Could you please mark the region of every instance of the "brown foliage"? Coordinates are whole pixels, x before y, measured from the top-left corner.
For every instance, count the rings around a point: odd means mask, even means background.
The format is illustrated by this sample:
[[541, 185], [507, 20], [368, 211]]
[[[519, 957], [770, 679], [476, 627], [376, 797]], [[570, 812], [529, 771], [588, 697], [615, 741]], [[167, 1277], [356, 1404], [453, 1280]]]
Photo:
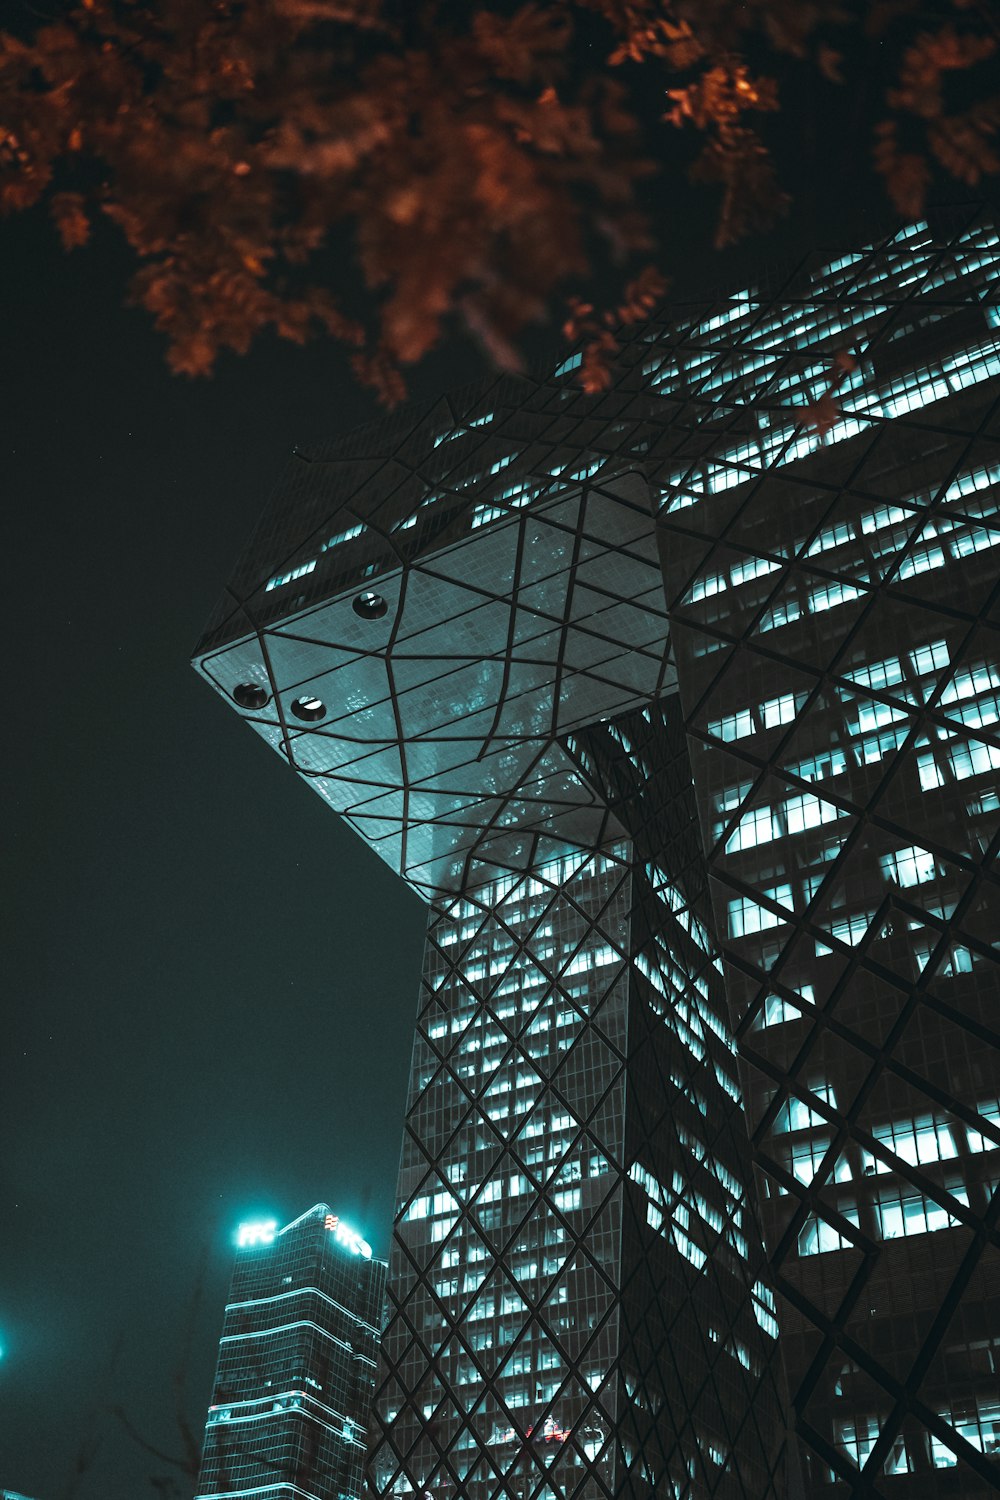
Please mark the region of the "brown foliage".
[[623, 299], [619, 306], [599, 312], [589, 303], [574, 297], [569, 298], [569, 315], [563, 327], [564, 336], [570, 344], [582, 344], [582, 361], [579, 378], [585, 392], [595, 393], [610, 386], [612, 376], [612, 365], [618, 346], [616, 330], [632, 326], [648, 318], [665, 293], [666, 283], [656, 267], [646, 266], [623, 290]]
[[[663, 287], [654, 270], [634, 271], [652, 247], [649, 227], [637, 204], [637, 184], [653, 171], [629, 90], [641, 75], [662, 91], [666, 120], [700, 142], [689, 172], [721, 193], [716, 242], [723, 246], [772, 221], [788, 205], [767, 146], [765, 125], [781, 108], [778, 59], [850, 86], [847, 58], [866, 28], [897, 62], [872, 151], [892, 202], [904, 216], [919, 213], [935, 166], [970, 185], [1000, 167], [995, 145], [1000, 101], [986, 90], [949, 109], [949, 79], [977, 79], [997, 48], [980, 8], [953, 0], [937, 32], [926, 31], [913, 0], [878, 0], [854, 7], [835, 0], [479, 0], [461, 8], [427, 0], [81, 0], [28, 39], [0, 32], [0, 211], [18, 211], [46, 199], [66, 250], [85, 245], [99, 216], [117, 225], [140, 261], [129, 291], [166, 337], [170, 365], [185, 374], [206, 374], [224, 349], [243, 353], [266, 328], [296, 342], [320, 330], [349, 345], [357, 374], [391, 404], [406, 394], [402, 373], [456, 324], [472, 332], [502, 367], [516, 368], [521, 330], [562, 306], [567, 337], [583, 343], [582, 383], [590, 390], [607, 383], [619, 325], [648, 313]], [[600, 267], [614, 267], [623, 287], [619, 307], [597, 313], [584, 290]], [[593, 46], [595, 24], [605, 39], [603, 52]], [[776, 68], [757, 71], [769, 53]]]
[[[959, 30], [957, 23], [945, 22], [934, 32], [920, 31], [902, 50], [896, 85], [888, 91], [886, 103], [897, 115], [877, 125], [874, 152], [875, 169], [884, 177], [891, 201], [901, 214], [912, 218], [923, 207], [935, 160], [949, 175], [972, 187], [984, 176], [1000, 171], [1000, 158], [992, 144], [1000, 126], [1000, 98], [992, 96], [976, 99], [963, 109], [948, 113], [946, 87], [950, 76], [960, 74], [960, 85], [954, 92], [967, 99], [977, 67], [994, 59], [997, 52], [997, 31]], [[901, 117], [910, 123], [912, 142], [906, 149], [900, 143]], [[956, 0], [957, 11], [974, 10]]]

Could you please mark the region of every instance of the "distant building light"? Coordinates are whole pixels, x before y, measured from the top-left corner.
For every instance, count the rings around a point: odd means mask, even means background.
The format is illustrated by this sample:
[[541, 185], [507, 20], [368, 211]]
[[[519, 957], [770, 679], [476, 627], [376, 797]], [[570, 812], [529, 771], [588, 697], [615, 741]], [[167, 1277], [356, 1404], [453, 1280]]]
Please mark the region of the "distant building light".
[[275, 1239], [278, 1227], [277, 1220], [271, 1219], [264, 1221], [249, 1222], [240, 1225], [237, 1234], [237, 1245], [241, 1248], [246, 1248], [258, 1245], [266, 1245], [272, 1243]]
[[360, 1255], [366, 1259], [370, 1259], [372, 1255], [372, 1250], [369, 1244], [354, 1231], [340, 1221], [338, 1216], [327, 1214], [324, 1221], [326, 1229], [334, 1233], [339, 1241], [354, 1253]]

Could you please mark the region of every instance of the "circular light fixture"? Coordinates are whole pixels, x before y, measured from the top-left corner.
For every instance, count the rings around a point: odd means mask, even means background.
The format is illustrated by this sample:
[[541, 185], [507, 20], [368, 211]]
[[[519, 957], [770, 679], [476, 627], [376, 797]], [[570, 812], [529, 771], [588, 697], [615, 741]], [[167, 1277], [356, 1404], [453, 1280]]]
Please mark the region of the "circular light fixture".
[[246, 682], [236, 686], [232, 695], [235, 702], [242, 708], [249, 710], [261, 710], [269, 703], [269, 694], [263, 686], [255, 683]]
[[293, 701], [291, 705], [291, 712], [300, 720], [306, 722], [316, 722], [325, 718], [327, 712], [325, 704], [317, 697], [313, 695], [306, 695]]
[[386, 600], [379, 594], [373, 591], [367, 590], [355, 597], [352, 603], [353, 610], [361, 618], [371, 620], [381, 618], [387, 613], [388, 607]]

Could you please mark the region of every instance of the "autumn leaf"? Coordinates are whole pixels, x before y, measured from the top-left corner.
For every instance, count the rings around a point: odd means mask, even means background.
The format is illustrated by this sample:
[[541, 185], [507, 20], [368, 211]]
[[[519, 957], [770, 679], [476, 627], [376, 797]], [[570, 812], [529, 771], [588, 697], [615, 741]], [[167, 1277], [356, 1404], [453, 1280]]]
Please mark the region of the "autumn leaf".
[[84, 245], [89, 238], [91, 226], [85, 208], [85, 203], [82, 195], [75, 192], [62, 192], [54, 195], [50, 201], [50, 210], [59, 233], [63, 248], [68, 251]]
[[842, 349], [834, 352], [832, 359], [832, 365], [835, 383], [840, 384], [847, 375], [855, 371], [858, 366], [858, 361], [855, 355], [848, 349]]
[[897, 128], [894, 121], [884, 121], [877, 126], [873, 154], [876, 171], [883, 177], [891, 201], [900, 214], [908, 220], [917, 219], [923, 211], [930, 180], [930, 170], [925, 157], [915, 152], [901, 151], [899, 147]]
[[831, 392], [826, 391], [804, 408], [805, 425], [817, 433], [821, 441], [825, 441], [829, 432], [842, 416], [842, 411]]
[[996, 53], [997, 42], [994, 36], [958, 32], [952, 25], [945, 25], [936, 33], [921, 33], [904, 53], [896, 87], [889, 92], [888, 101], [891, 107], [904, 110], [928, 119], [938, 117], [943, 111], [942, 91], [944, 75], [950, 72], [965, 71]]
[[1000, 172], [1000, 158], [990, 141], [1000, 123], [1000, 109], [989, 115], [969, 113], [933, 121], [928, 130], [928, 142], [933, 155], [952, 176], [971, 187], [977, 186], [983, 177]]
[[844, 83], [842, 68], [843, 64], [843, 57], [837, 50], [824, 43], [820, 45], [817, 54], [817, 65], [822, 76], [829, 82], [839, 85]]

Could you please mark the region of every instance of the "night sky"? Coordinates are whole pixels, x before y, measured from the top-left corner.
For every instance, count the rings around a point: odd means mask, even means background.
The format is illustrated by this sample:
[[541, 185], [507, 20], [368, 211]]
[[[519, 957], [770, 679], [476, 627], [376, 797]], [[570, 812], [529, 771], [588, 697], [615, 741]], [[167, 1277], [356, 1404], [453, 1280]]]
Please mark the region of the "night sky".
[[[3, 346], [0, 463], [3, 502], [7, 751], [3, 824], [8, 882], [2, 909], [5, 992], [0, 1183], [0, 1484], [43, 1500], [137, 1500], [168, 1467], [139, 1449], [109, 1409], [118, 1403], [151, 1445], [180, 1454], [172, 1382], [186, 1371], [185, 1414], [199, 1433], [210, 1391], [236, 1224], [262, 1213], [285, 1221], [325, 1199], [386, 1256], [422, 942], [424, 909], [395, 876], [194, 675], [187, 658], [292, 445], [331, 437], [375, 414], [334, 347], [262, 344], [246, 359], [226, 358], [211, 381], [172, 378], [146, 315], [121, 306], [127, 261], [108, 232], [96, 247], [65, 257], [41, 212], [0, 225]], [[837, 203], [801, 204], [791, 224], [747, 253], [754, 260], [845, 238]], [[478, 373], [474, 354], [450, 347], [423, 370], [415, 393], [426, 395]], [[687, 211], [673, 225], [683, 238], [667, 269], [703, 264], [708, 218]], [[852, 233], [865, 233], [857, 186], [839, 178], [854, 200]], [[717, 259], [718, 280], [745, 273], [746, 261]]]
[[[324, 1199], [386, 1254], [423, 930], [421, 904], [193, 674], [187, 657], [294, 441], [324, 437], [372, 414], [330, 344], [299, 351], [276, 343], [198, 383], [171, 377], [144, 314], [121, 309], [123, 267], [113, 243], [66, 258], [41, 215], [4, 224], [2, 462], [9, 767], [5, 779], [3, 1142], [0, 1165], [0, 1483], [40, 1499], [150, 1496], [149, 1475], [166, 1472], [100, 1410], [118, 1402], [152, 1444], [179, 1453], [171, 1389], [202, 1264], [206, 1269], [188, 1369], [188, 1413], [199, 1429], [208, 1402], [236, 1223], [263, 1212], [285, 1221]], [[101, 1445], [75, 1489], [70, 1484], [82, 1443]]]

